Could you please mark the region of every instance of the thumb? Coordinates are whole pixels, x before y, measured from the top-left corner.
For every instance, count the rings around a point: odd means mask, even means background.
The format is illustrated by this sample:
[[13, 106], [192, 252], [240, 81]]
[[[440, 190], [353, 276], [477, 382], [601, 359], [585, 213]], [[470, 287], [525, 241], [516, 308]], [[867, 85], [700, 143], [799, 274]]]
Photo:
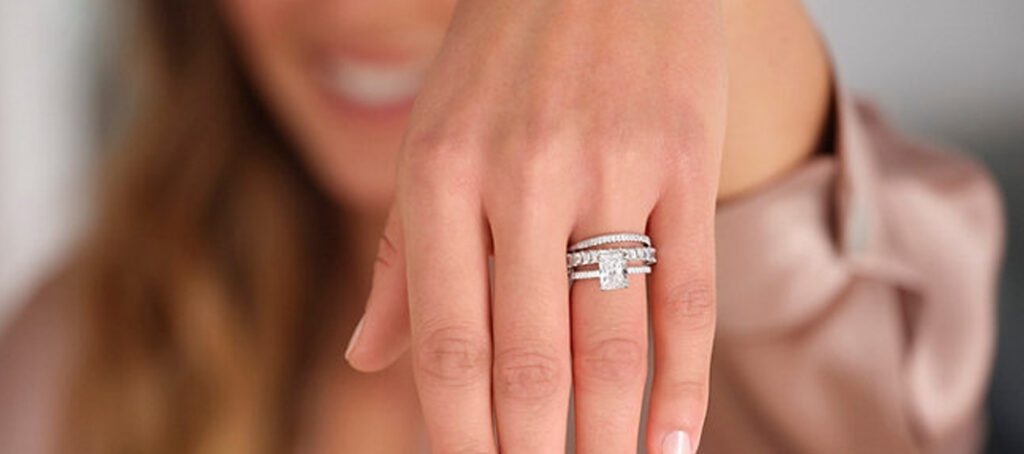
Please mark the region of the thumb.
[[365, 372], [379, 371], [391, 365], [408, 348], [410, 336], [410, 328], [406, 286], [406, 271], [401, 229], [397, 211], [392, 209], [379, 243], [377, 256], [374, 267], [372, 284], [364, 315], [354, 330], [344, 357], [354, 369]]

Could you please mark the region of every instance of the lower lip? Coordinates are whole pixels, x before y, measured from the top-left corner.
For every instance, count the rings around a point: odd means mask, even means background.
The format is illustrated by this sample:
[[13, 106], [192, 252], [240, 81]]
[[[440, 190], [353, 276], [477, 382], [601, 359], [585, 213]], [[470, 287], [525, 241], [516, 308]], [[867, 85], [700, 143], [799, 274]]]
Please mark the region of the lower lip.
[[410, 113], [415, 101], [415, 96], [397, 102], [380, 105], [369, 105], [352, 100], [328, 89], [322, 87], [321, 92], [330, 109], [346, 117], [367, 121], [382, 122], [404, 120]]

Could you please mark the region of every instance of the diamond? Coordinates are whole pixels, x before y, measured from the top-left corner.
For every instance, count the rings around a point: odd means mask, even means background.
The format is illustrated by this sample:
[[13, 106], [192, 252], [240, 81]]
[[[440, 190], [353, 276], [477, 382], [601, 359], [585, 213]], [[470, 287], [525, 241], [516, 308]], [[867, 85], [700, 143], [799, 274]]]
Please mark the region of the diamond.
[[611, 290], [628, 288], [628, 275], [626, 255], [623, 251], [619, 250], [605, 252], [600, 252], [597, 257], [597, 261], [599, 266], [599, 275], [600, 289], [604, 291]]

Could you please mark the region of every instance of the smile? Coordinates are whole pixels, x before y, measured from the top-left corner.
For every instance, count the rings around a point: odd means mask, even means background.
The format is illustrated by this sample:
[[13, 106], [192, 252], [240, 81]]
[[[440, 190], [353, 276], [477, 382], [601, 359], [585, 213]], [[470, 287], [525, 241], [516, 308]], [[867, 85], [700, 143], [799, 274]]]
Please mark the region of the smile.
[[324, 72], [323, 82], [329, 92], [351, 103], [368, 108], [384, 108], [411, 102], [416, 96], [424, 80], [426, 65], [421, 63], [413, 64], [384, 64], [348, 59], [335, 59], [329, 64]]

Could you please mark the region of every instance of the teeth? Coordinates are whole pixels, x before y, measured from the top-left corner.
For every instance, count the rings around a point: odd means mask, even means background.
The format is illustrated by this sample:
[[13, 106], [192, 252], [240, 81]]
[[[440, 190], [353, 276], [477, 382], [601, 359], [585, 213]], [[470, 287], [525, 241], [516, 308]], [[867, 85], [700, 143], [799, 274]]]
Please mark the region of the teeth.
[[336, 94], [353, 102], [372, 107], [381, 107], [405, 102], [415, 97], [423, 81], [424, 71], [422, 65], [391, 66], [377, 65], [349, 60], [335, 61], [328, 70], [326, 80], [327, 87]]

